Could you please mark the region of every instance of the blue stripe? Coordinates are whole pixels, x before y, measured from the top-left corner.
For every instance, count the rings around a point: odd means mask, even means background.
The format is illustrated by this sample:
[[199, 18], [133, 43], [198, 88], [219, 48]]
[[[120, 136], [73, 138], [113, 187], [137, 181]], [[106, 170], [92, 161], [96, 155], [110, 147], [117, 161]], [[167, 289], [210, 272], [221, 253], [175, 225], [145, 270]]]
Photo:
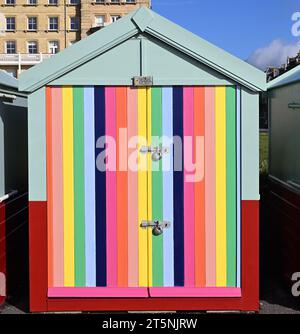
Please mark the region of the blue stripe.
[[[96, 286], [106, 286], [107, 282], [106, 263], [106, 173], [98, 170], [95, 163], [96, 172], [95, 176], [96, 204]], [[99, 138], [105, 136], [105, 87], [95, 87], [95, 143], [96, 143]], [[95, 153], [96, 158], [104, 149], [97, 149], [95, 144]]]
[[86, 262], [86, 285], [89, 287], [96, 287], [96, 232], [95, 201], [95, 155], [94, 146], [95, 142], [94, 121], [94, 87], [86, 87], [84, 90], [84, 146], [85, 157], [84, 155], [85, 163], [85, 240]]
[[237, 115], [236, 120], [237, 118], [237, 287], [241, 287], [241, 92], [239, 86], [237, 89], [237, 109], [236, 111]]
[[[173, 172], [174, 192], [173, 196], [174, 198], [174, 280], [175, 286], [184, 286], [184, 220], [183, 213], [184, 209], [183, 205], [184, 199], [183, 174], [183, 146], [179, 149], [176, 150], [176, 143], [174, 149], [174, 174]], [[183, 143], [183, 87], [174, 87], [173, 92], [173, 127], [174, 137], [177, 137], [181, 139], [181, 143]], [[181, 171], [177, 163], [181, 153]]]
[[174, 287], [174, 235], [173, 202], [173, 147], [172, 143], [173, 131], [173, 95], [172, 88], [167, 87], [162, 89], [162, 118], [163, 136], [162, 143], [163, 147], [167, 147], [170, 148], [170, 153], [165, 155], [162, 162], [163, 166], [163, 217], [165, 221], [169, 221], [171, 225], [170, 229], [166, 230], [163, 235], [164, 241], [163, 240], [164, 254], [164, 287]]

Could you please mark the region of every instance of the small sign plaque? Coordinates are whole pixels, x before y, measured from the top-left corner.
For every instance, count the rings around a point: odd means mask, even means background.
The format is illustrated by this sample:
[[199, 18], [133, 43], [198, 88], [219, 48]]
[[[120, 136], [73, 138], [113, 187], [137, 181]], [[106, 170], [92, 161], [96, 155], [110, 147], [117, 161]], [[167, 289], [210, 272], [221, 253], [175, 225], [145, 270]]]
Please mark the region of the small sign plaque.
[[153, 86], [153, 77], [151, 76], [137, 76], [133, 78], [133, 82], [134, 86], [138, 87]]

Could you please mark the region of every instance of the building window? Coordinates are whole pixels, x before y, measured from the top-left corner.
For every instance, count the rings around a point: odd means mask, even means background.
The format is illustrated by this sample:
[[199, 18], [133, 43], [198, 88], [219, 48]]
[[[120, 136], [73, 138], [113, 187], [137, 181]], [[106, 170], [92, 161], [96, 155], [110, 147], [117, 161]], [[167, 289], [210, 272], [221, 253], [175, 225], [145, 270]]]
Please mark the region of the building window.
[[95, 3], [100, 4], [105, 4], [105, 0], [95, 0]]
[[11, 5], [9, 6], [15, 5], [15, 0], [5, 0], [5, 5]]
[[58, 0], [48, 0], [48, 5], [53, 5], [54, 6], [58, 5]]
[[78, 30], [79, 28], [79, 21], [77, 16], [73, 16], [71, 17], [70, 18], [70, 30]]
[[49, 30], [56, 31], [58, 30], [58, 17], [49, 17]]
[[104, 26], [104, 16], [102, 15], [98, 16], [95, 16], [95, 25], [98, 26]]
[[137, 3], [136, 2], [136, 0], [126, 0], [126, 3], [133, 4]]
[[69, 0], [69, 4], [73, 5], [77, 5], [79, 2], [79, 0]]
[[111, 0], [111, 3], [115, 4], [119, 4], [120, 2], [120, 0]]
[[31, 41], [27, 43], [27, 49], [29, 54], [37, 54], [38, 52], [38, 43], [35, 41]]
[[37, 30], [37, 17], [28, 17], [28, 30], [35, 31]]
[[51, 54], [55, 54], [59, 52], [59, 42], [57, 41], [49, 41], [48, 45], [49, 49], [49, 53]]
[[37, 0], [27, 0], [27, 4], [30, 5], [34, 5], [32, 6], [37, 5]]
[[121, 18], [121, 16], [119, 15], [112, 15], [111, 17], [111, 21], [112, 23], [115, 22]]
[[16, 52], [16, 42], [14, 41], [7, 41], [5, 46], [6, 48], [6, 53], [9, 54], [15, 54]]
[[16, 17], [6, 17], [6, 30], [13, 31], [16, 29], [15, 18]]

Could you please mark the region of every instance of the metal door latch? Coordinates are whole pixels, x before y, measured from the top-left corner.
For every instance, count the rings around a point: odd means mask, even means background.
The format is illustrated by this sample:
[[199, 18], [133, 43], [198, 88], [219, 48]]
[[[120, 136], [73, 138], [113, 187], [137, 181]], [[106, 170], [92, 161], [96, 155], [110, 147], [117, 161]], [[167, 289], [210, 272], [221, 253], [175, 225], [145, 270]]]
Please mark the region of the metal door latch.
[[152, 153], [152, 160], [154, 161], [158, 161], [162, 159], [163, 154], [168, 154], [169, 152], [169, 148], [163, 147], [144, 146], [143, 146], [142, 146], [139, 152], [143, 154]]
[[162, 221], [142, 221], [141, 225], [141, 228], [152, 228], [152, 234], [155, 236], [159, 236], [163, 234], [164, 230], [170, 228], [171, 224], [170, 222]]

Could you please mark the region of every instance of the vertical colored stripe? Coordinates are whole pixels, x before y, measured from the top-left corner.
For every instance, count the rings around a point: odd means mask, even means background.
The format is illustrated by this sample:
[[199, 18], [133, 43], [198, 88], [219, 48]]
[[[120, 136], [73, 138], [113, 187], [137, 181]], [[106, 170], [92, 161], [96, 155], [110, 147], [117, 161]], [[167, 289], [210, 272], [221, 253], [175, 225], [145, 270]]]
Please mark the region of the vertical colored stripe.
[[216, 131], [215, 124], [215, 88], [211, 87], [206, 87], [205, 90], [205, 236], [206, 242], [205, 246], [206, 252], [206, 287], [216, 287], [216, 194], [216, 183], [215, 146], [215, 135]]
[[51, 88], [52, 94], [52, 169], [53, 193], [53, 235], [53, 283], [55, 287], [64, 287], [64, 210], [63, 203], [64, 199], [63, 194], [63, 120], [62, 97], [62, 89], [57, 87]]
[[84, 90], [84, 162], [85, 180], [84, 184], [85, 188], [84, 192], [85, 194], [84, 198], [85, 202], [85, 246], [86, 262], [85, 260], [86, 268], [86, 287], [96, 287], [96, 220], [95, 213], [96, 215], [95, 202], [95, 132], [94, 123], [95, 119], [94, 114], [94, 87], [86, 87]]
[[48, 254], [48, 286], [53, 288], [54, 284], [54, 261], [53, 256], [54, 248], [53, 241], [54, 243], [53, 226], [53, 176], [52, 167], [53, 163], [52, 158], [52, 108], [51, 88], [46, 86], [46, 152], [47, 159], [46, 163], [47, 173], [47, 220]]
[[[154, 221], [163, 221], [163, 193], [162, 164], [161, 160], [157, 162], [152, 161], [152, 217]], [[152, 146], [157, 147], [161, 146], [162, 128], [162, 88], [152, 88], [152, 122]], [[164, 282], [163, 277], [163, 235], [157, 236], [153, 235], [152, 240], [152, 261], [153, 269], [152, 267], [153, 277], [153, 287], [159, 287], [163, 286]]]
[[[148, 160], [147, 158], [148, 165], [147, 182], [147, 186], [148, 190], [147, 192], [148, 206], [147, 215], [150, 222], [152, 219], [152, 159], [151, 154], [148, 154]], [[147, 242], [148, 246], [147, 250], [148, 254], [148, 286], [151, 287], [153, 286], [153, 256], [152, 258], [153, 250], [152, 233], [152, 229], [149, 228], [147, 234]], [[152, 146], [152, 88], [147, 88], [147, 142], [148, 146]]]
[[183, 170], [182, 172], [183, 149], [182, 145], [183, 141], [183, 87], [173, 87], [173, 118], [174, 144], [174, 191], [173, 195], [174, 199], [174, 278], [175, 286], [184, 286], [184, 237], [183, 194]]
[[197, 173], [201, 179], [195, 181], [195, 286], [200, 287], [206, 287], [206, 273], [205, 266], [206, 268], [205, 233], [206, 233], [205, 226], [205, 190], [204, 167], [204, 155], [205, 153], [203, 145], [205, 134], [205, 87], [195, 87], [194, 92], [194, 128], [195, 160], [197, 164]]
[[[96, 286], [106, 286], [107, 279], [106, 266], [106, 195], [106, 176], [105, 172], [98, 169], [96, 160], [95, 184], [96, 202]], [[95, 87], [95, 150], [95, 156], [102, 155], [105, 148], [104, 145], [97, 145], [97, 140], [105, 137], [105, 89], [102, 87]]]
[[216, 163], [216, 287], [225, 287], [227, 282], [226, 271], [227, 266], [226, 247], [226, 87], [217, 87], [216, 90]]
[[134, 170], [137, 158], [137, 142], [135, 142], [136, 137], [138, 134], [138, 90], [134, 88], [127, 88], [127, 102], [128, 106], [127, 109], [128, 131], [128, 157], [129, 161], [128, 172], [128, 233], [127, 231], [128, 239], [128, 287], [138, 287], [139, 281], [139, 270], [138, 266], [139, 256], [139, 237], [138, 214], [138, 174], [137, 170]]
[[106, 182], [106, 211], [107, 215], [106, 218], [107, 256], [107, 286], [112, 287], [117, 287], [117, 229], [116, 202], [117, 198], [116, 189], [116, 149], [115, 145], [116, 139], [116, 87], [105, 87], [105, 103], [106, 139], [107, 159]]
[[85, 190], [84, 181], [84, 90], [80, 87], [76, 87], [73, 89], [74, 109], [74, 185], [74, 216], [75, 258], [75, 286], [81, 287], [85, 286], [85, 227], [84, 188]]
[[193, 163], [193, 149], [194, 127], [194, 92], [192, 87], [184, 87], [184, 109], [183, 113], [184, 141], [184, 260], [185, 282], [185, 287], [191, 287], [195, 286], [195, 225], [194, 192], [194, 181], [189, 181], [188, 178], [191, 177], [191, 170], [187, 170], [192, 166], [188, 166]]
[[[128, 230], [127, 219], [128, 215], [127, 211], [128, 209], [127, 192], [127, 166], [122, 165], [125, 161], [127, 165], [127, 136], [124, 132], [127, 128], [127, 88], [123, 87], [118, 87], [116, 90], [116, 102], [117, 142], [117, 258], [117, 276], [118, 278], [117, 283], [118, 287], [128, 287]], [[124, 172], [124, 166], [126, 169]]]
[[73, 287], [75, 282], [74, 268], [75, 264], [74, 259], [74, 177], [73, 134], [73, 91], [71, 87], [64, 87], [63, 90], [63, 180], [64, 190], [63, 194], [64, 200], [64, 285], [67, 287]]
[[237, 240], [236, 233], [236, 165], [236, 92], [234, 87], [227, 87], [226, 90], [226, 145], [226, 189], [227, 207], [226, 206], [227, 223], [227, 287], [236, 287], [236, 261], [237, 257], [236, 250], [236, 244]]
[[[139, 169], [138, 174], [138, 216], [137, 227], [139, 231], [139, 287], [148, 287], [148, 273], [147, 266], [148, 268], [147, 260], [148, 262], [147, 245], [147, 229], [140, 228], [140, 225], [143, 220], [147, 220], [147, 155], [139, 153], [138, 164]], [[138, 127], [139, 145], [138, 144], [139, 151], [142, 146], [147, 145], [147, 88], [138, 88]]]
[[165, 87], [162, 92], [162, 102], [163, 106], [162, 117], [162, 129], [163, 137], [162, 146], [169, 149], [169, 153], [163, 156], [163, 207], [163, 220], [171, 223], [170, 229], [165, 230], [163, 235], [164, 271], [164, 287], [174, 287], [174, 228], [173, 209], [174, 211], [173, 202], [173, 147], [172, 143], [173, 131], [173, 92], [171, 87]]
[[236, 124], [237, 130], [237, 287], [241, 287], [241, 92], [240, 87], [238, 87], [236, 96], [237, 102], [237, 107], [236, 114], [237, 119]]

